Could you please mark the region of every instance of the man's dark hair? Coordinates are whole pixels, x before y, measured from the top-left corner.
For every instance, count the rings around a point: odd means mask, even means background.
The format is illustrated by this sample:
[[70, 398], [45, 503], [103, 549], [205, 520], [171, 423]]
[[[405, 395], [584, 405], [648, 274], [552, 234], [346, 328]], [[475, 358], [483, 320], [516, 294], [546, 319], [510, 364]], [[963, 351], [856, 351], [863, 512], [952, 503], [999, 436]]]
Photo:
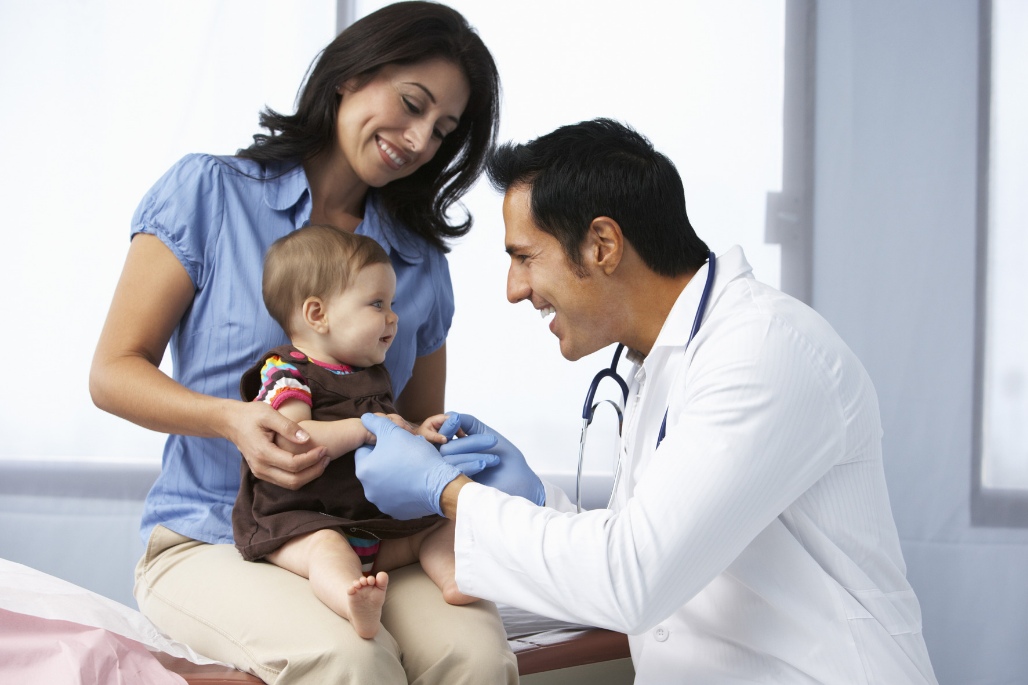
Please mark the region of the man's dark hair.
[[649, 141], [631, 128], [609, 119], [597, 119], [560, 128], [525, 144], [505, 143], [493, 152], [486, 166], [493, 187], [502, 192], [521, 185], [530, 187], [532, 219], [540, 229], [554, 236], [561, 244], [572, 265], [581, 267], [580, 247], [594, 219], [603, 215], [619, 223], [624, 236], [652, 271], [666, 277], [695, 273], [708, 259], [708, 247], [694, 232], [687, 215], [682, 181], [672, 161], [655, 150]]

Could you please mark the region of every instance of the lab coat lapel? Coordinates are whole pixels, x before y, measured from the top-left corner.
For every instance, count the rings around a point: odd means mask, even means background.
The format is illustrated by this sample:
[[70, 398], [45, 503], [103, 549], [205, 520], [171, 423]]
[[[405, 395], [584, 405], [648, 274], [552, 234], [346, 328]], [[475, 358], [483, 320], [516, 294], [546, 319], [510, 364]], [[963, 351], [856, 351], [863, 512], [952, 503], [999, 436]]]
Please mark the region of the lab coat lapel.
[[[623, 506], [632, 495], [638, 474], [644, 472], [647, 463], [656, 450], [657, 437], [672, 393], [684, 388], [684, 378], [697, 348], [702, 344], [703, 330], [702, 322], [696, 339], [685, 349], [700, 302], [709, 266], [705, 264], [694, 276], [675, 302], [650, 352], [632, 378], [623, 440], [622, 457], [625, 461], [623, 483], [619, 488], [625, 494], [617, 500]], [[716, 260], [714, 281], [704, 319], [709, 319], [728, 283], [738, 278], [750, 276], [752, 269], [739, 246], [734, 246]]]

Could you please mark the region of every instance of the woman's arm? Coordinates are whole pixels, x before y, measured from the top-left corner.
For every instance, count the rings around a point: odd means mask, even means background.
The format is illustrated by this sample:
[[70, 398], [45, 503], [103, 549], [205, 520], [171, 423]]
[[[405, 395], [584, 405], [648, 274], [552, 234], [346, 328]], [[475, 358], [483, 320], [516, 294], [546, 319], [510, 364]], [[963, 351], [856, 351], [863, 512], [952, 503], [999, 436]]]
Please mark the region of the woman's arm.
[[411, 422], [419, 424], [430, 417], [444, 412], [446, 373], [446, 347], [445, 342], [442, 346], [430, 354], [416, 358], [411, 377], [395, 404], [399, 414]]
[[194, 288], [188, 274], [176, 257], [157, 237], [138, 233], [132, 241], [93, 359], [89, 382], [92, 399], [99, 408], [155, 431], [195, 436], [227, 438], [237, 446], [257, 477], [290, 489], [298, 488], [321, 474], [328, 462], [320, 447], [295, 456], [275, 446], [274, 437], [277, 433], [298, 444], [306, 443], [308, 437], [299, 426], [267, 405], [211, 397], [189, 390], [164, 374], [158, 367], [172, 333], [194, 298]]

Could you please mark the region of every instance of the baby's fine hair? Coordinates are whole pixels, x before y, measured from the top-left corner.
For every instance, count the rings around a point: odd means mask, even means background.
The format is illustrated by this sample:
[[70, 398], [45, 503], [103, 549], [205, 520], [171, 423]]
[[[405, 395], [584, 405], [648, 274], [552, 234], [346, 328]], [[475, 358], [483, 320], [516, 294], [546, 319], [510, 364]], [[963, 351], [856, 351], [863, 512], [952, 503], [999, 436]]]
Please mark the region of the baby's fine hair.
[[268, 312], [288, 334], [293, 335], [290, 326], [293, 315], [308, 297], [330, 298], [343, 291], [363, 268], [373, 264], [391, 264], [388, 254], [376, 241], [368, 237], [354, 234], [326, 225], [310, 225], [294, 231], [274, 242], [265, 255], [263, 273], [262, 294]]

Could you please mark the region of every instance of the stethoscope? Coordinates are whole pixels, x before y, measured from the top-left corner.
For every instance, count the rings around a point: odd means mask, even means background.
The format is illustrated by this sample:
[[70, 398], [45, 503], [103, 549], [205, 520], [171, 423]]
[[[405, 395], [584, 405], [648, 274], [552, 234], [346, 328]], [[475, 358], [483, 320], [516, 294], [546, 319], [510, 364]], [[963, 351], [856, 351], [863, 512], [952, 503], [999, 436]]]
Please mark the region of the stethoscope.
[[[610, 366], [599, 371], [591, 382], [585, 401], [582, 414], [583, 421], [580, 442], [576, 483], [576, 502], [578, 514], [582, 511], [581, 502], [582, 490], [581, 486], [584, 452], [588, 429], [593, 420], [596, 409], [604, 403], [610, 404], [618, 415], [618, 433], [620, 438], [623, 424], [623, 412], [627, 402], [629, 390], [626, 382], [617, 372], [617, 366], [625, 346], [619, 343]], [[700, 327], [709, 301], [715, 274], [716, 258], [712, 251], [708, 251], [708, 269], [704, 286], [688, 340], [685, 346], [686, 350]], [[608, 377], [612, 378], [621, 389], [623, 400], [621, 404], [609, 399], [594, 401], [596, 392], [601, 381]], [[619, 451], [615, 469], [613, 486], [607, 508], [613, 503], [621, 473], [621, 451]], [[658, 448], [665, 436], [668, 410], [666, 409], [656, 444]]]

